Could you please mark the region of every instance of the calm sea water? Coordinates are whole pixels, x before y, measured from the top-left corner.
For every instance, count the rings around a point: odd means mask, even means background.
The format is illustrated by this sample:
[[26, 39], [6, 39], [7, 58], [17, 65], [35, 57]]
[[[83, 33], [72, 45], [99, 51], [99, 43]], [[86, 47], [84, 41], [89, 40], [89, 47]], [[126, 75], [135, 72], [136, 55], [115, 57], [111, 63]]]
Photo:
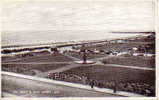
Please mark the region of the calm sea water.
[[2, 32], [2, 46], [17, 45], [37, 44], [51, 43], [62, 42], [76, 41], [93, 40], [110, 39], [121, 38], [125, 37], [129, 37], [137, 35], [139, 35], [139, 33], [113, 33], [102, 31], [7, 31], [9, 32], [6, 31]]
[[[120, 31], [122, 32], [127, 31], [131, 32], [150, 31], [154, 31], [154, 2], [150, 0], [121, 0], [117, 1], [111, 0], [106, 0], [106, 2], [40, 2], [35, 0], [34, 2], [18, 2], [4, 3], [2, 7], [3, 12], [2, 17], [3, 30], [2, 35], [2, 46], [7, 45], [16, 45], [39, 44], [49, 43], [62, 42], [77, 41], [90, 40], [94, 40], [109, 39], [127, 37], [137, 35], [137, 33], [110, 33], [110, 31], [116, 31], [116, 32]], [[44, 30], [61, 30], [59, 31], [42, 31]], [[20, 31], [22, 30], [35, 30], [33, 31]], [[34, 31], [38, 29], [40, 31]]]

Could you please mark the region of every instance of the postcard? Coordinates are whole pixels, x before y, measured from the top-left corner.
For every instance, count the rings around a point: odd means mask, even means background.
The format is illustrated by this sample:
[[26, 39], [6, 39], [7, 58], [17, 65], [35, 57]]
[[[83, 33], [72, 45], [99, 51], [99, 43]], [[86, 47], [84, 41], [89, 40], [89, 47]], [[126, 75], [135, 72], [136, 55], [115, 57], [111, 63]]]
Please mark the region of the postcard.
[[1, 49], [1, 98], [39, 98], [43, 97], [47, 98], [78, 97], [82, 99], [84, 97], [88, 98], [101, 97], [106, 99], [110, 97], [116, 98], [123, 97], [123, 99], [129, 97], [141, 98], [142, 97], [157, 97], [157, 91], [156, 51], [156, 32], [155, 27], [156, 5], [156, 1], [152, 0], [93, 0], [48, 0], [12, 0], [3, 0], [2, 5], [2, 14]]

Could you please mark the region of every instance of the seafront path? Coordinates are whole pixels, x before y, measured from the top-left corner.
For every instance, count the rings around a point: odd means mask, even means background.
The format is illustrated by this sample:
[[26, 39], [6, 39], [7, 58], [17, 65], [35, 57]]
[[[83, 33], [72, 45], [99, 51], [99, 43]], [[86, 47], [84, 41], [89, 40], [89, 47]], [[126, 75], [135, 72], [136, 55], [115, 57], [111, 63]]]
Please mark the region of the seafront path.
[[[72, 83], [60, 81], [52, 80], [44, 78], [36, 77], [34, 76], [22, 75], [10, 72], [6, 72], [2, 71], [2, 80], [3, 90], [2, 95], [5, 96], [9, 97], [7, 96], [28, 97], [119, 97], [117, 96], [124, 97], [130, 96], [137, 97], [143, 97], [145, 96], [133, 93], [126, 92], [120, 91], [115, 92], [117, 93], [113, 93], [113, 90], [104, 88], [102, 88], [94, 87], [93, 90], [90, 86], [86, 85]], [[4, 84], [6, 85], [3, 85]]]

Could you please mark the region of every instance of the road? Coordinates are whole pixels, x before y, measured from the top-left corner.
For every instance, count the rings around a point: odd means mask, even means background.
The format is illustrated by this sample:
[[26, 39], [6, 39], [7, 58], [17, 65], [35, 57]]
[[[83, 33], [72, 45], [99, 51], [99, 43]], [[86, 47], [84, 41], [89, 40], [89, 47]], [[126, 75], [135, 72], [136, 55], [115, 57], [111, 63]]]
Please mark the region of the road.
[[72, 87], [56, 84], [47, 82], [37, 81], [29, 79], [13, 76], [7, 75], [3, 75], [2, 80], [2, 91], [5, 93], [16, 95], [24, 97], [113, 97], [118, 95], [109, 94], [101, 92], [94, 91], [93, 89], [91, 90], [84, 89]]

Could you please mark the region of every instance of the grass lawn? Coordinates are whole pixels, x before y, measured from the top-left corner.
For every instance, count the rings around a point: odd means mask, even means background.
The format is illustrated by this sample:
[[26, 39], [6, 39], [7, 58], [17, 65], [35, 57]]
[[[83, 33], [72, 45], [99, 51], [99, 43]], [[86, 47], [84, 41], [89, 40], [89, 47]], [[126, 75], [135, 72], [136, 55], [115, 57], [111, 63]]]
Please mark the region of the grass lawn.
[[32, 75], [31, 72], [31, 71], [36, 70], [39, 72], [46, 72], [51, 70], [55, 70], [55, 69], [63, 67], [69, 64], [61, 63], [59, 64], [2, 64], [2, 71], [16, 72], [17, 73], [27, 74], [27, 73]]
[[2, 64], [4, 61], [9, 63], [13, 62], [16, 63], [14, 62], [20, 63], [18, 62], [23, 63], [27, 63], [32, 62], [36, 63], [49, 62], [67, 62], [72, 61], [72, 59], [60, 54], [54, 54], [50, 55], [52, 54], [48, 55], [43, 54], [43, 56], [41, 53], [41, 56], [35, 56], [29, 57], [31, 56], [24, 57], [18, 58], [20, 57], [13, 57], [13, 58], [12, 60], [9, 56], [8, 59], [9, 59], [8, 61], [6, 57], [4, 58], [2, 58]]
[[113, 57], [106, 59], [105, 58], [102, 62], [105, 64], [117, 64], [122, 65], [133, 66], [146, 67], [155, 68], [155, 58], [153, 57], [154, 58], [150, 57], [141, 57], [143, 56], [139, 57], [134, 56], [126, 57], [122, 57], [118, 56], [120, 57]]
[[[84, 77], [83, 76], [90, 80], [91, 79], [95, 80], [97, 87], [100, 83], [100, 87], [107, 88], [111, 88], [112, 90], [115, 83], [116, 81], [118, 90], [133, 92], [145, 95], [154, 96], [155, 94], [155, 71], [141, 70], [132, 69], [126, 68], [122, 68], [109, 66], [96, 65], [92, 65], [94, 66], [83, 66], [69, 70], [68, 70], [62, 73], [67, 75], [70, 74], [76, 75], [80, 77]], [[150, 93], [147, 93], [147, 91], [150, 91]], [[72, 82], [76, 82], [74, 81], [72, 79]], [[79, 83], [82, 83], [80, 82], [76, 81]], [[70, 81], [71, 83], [71, 80], [69, 80]]]

